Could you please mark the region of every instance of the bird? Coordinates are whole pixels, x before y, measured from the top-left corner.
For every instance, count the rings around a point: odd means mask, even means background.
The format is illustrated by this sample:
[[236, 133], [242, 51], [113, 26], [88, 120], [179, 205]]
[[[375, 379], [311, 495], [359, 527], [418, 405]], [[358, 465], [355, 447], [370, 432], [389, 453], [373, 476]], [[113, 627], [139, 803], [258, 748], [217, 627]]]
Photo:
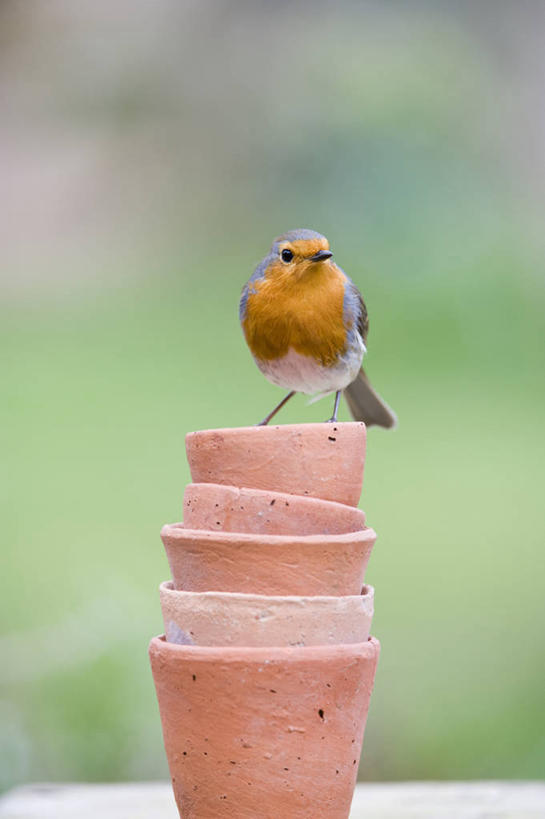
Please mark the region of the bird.
[[335, 393], [333, 415], [327, 421], [336, 423], [341, 396], [343, 392], [354, 420], [387, 428], [396, 426], [397, 418], [394, 412], [373, 389], [361, 365], [365, 353], [369, 322], [366, 305], [356, 285], [333, 260], [328, 240], [318, 232], [308, 229], [289, 230], [275, 239], [269, 252], [257, 266], [242, 291], [239, 306], [239, 318], [246, 341], [257, 366], [270, 382], [290, 391], [257, 426], [267, 425], [282, 407], [298, 392], [320, 397]]

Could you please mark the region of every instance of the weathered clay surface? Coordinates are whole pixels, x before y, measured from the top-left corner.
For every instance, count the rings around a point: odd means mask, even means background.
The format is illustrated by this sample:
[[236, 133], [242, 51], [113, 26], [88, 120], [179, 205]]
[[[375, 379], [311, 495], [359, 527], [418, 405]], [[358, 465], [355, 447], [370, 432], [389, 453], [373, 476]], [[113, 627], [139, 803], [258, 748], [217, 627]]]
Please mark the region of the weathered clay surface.
[[226, 817], [272, 819], [348, 819], [379, 650], [379, 643], [373, 638], [362, 644], [312, 647], [268, 648], [218, 648], [174, 645], [156, 637], [150, 643], [150, 657], [162, 721], [165, 746], [178, 808], [183, 819]]
[[363, 529], [365, 524], [365, 513], [354, 507], [334, 502], [266, 490], [240, 488], [210, 483], [187, 485], [184, 497], [184, 524], [187, 528], [259, 534], [296, 534], [300, 535], [323, 534], [339, 534]]
[[[535, 819], [545, 816], [545, 783], [537, 781], [489, 781], [435, 782], [357, 783], [349, 819], [474, 819], [486, 817], [496, 819]], [[178, 813], [172, 799], [171, 784], [156, 782], [91, 783], [43, 783], [20, 786], [0, 798], [0, 819], [113, 819], [173, 819]]]
[[363, 423], [350, 422], [334, 424], [324, 423], [206, 430], [189, 433], [186, 437], [186, 451], [194, 483], [219, 483], [233, 486], [266, 489], [298, 495], [304, 495], [356, 506], [361, 493], [365, 455], [366, 429]]
[[368, 639], [373, 614], [374, 590], [372, 586], [364, 586], [361, 595], [338, 597], [283, 597], [207, 592], [202, 593], [177, 591], [171, 581], [160, 584], [160, 595], [167, 642], [205, 646], [272, 646], [342, 644], [364, 642]]
[[334, 535], [256, 535], [241, 533], [185, 529], [182, 523], [163, 526], [161, 535], [169, 563], [175, 588], [188, 591], [222, 591], [270, 595], [335, 596], [360, 594], [364, 581], [364, 574], [376, 537], [375, 533], [370, 527], [357, 532]]

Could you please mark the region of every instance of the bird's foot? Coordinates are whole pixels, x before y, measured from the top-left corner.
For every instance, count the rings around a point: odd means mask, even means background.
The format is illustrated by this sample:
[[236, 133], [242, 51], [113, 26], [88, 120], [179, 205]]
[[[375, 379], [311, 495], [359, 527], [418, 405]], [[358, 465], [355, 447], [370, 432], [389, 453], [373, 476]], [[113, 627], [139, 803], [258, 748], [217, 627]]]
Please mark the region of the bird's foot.
[[281, 408], [286, 404], [289, 399], [295, 395], [295, 391], [290, 391], [282, 400], [262, 421], [254, 426], [266, 426], [272, 419]]
[[337, 423], [337, 417], [339, 406], [341, 391], [337, 391], [335, 396], [334, 411], [332, 417], [325, 422], [327, 423]]

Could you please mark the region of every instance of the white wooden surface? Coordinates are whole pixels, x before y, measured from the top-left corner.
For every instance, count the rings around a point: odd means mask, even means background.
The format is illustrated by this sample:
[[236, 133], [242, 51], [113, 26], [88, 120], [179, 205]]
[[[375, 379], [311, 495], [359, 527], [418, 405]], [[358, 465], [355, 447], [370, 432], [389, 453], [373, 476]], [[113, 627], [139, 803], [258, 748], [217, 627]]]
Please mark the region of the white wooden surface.
[[[533, 782], [496, 782], [440, 783], [413, 782], [409, 783], [358, 784], [349, 819], [545, 819], [545, 783]], [[127, 819], [178, 819], [170, 785], [165, 783], [134, 783], [107, 785], [86, 785], [80, 784], [27, 786], [8, 793], [0, 801], [0, 819]]]

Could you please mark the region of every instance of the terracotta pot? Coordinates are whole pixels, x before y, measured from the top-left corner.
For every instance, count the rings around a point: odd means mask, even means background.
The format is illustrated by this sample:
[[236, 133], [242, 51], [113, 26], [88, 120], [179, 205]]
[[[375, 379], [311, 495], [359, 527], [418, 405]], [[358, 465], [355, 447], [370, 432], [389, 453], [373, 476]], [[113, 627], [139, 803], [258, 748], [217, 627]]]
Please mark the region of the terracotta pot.
[[155, 637], [150, 643], [150, 657], [162, 721], [164, 741], [178, 808], [183, 819], [234, 817], [238, 819], [309, 819], [346, 819], [349, 814], [380, 643], [373, 638], [362, 644], [308, 647], [260, 648], [222, 648], [174, 645]]
[[209, 483], [187, 485], [184, 497], [184, 524], [186, 528], [259, 534], [296, 534], [300, 535], [323, 534], [337, 534], [362, 530], [365, 524], [365, 512], [351, 506], [334, 502], [264, 490], [241, 488]]
[[202, 593], [177, 591], [171, 581], [160, 584], [160, 597], [167, 642], [190, 645], [209, 646], [272, 646], [342, 644], [364, 642], [368, 639], [373, 614], [374, 590], [372, 586], [364, 586], [361, 595], [340, 597], [283, 597], [207, 592]]
[[363, 423], [350, 422], [235, 428], [197, 431], [186, 435], [186, 451], [194, 483], [212, 483], [271, 490], [292, 494], [309, 496], [356, 506], [361, 493], [365, 455], [366, 429]]
[[167, 554], [175, 589], [200, 592], [215, 591], [268, 595], [336, 596], [356, 595], [360, 593], [364, 582], [364, 573], [377, 535], [372, 529], [366, 528], [357, 532], [334, 535], [261, 535], [186, 529], [182, 523], [163, 526], [161, 537]]

